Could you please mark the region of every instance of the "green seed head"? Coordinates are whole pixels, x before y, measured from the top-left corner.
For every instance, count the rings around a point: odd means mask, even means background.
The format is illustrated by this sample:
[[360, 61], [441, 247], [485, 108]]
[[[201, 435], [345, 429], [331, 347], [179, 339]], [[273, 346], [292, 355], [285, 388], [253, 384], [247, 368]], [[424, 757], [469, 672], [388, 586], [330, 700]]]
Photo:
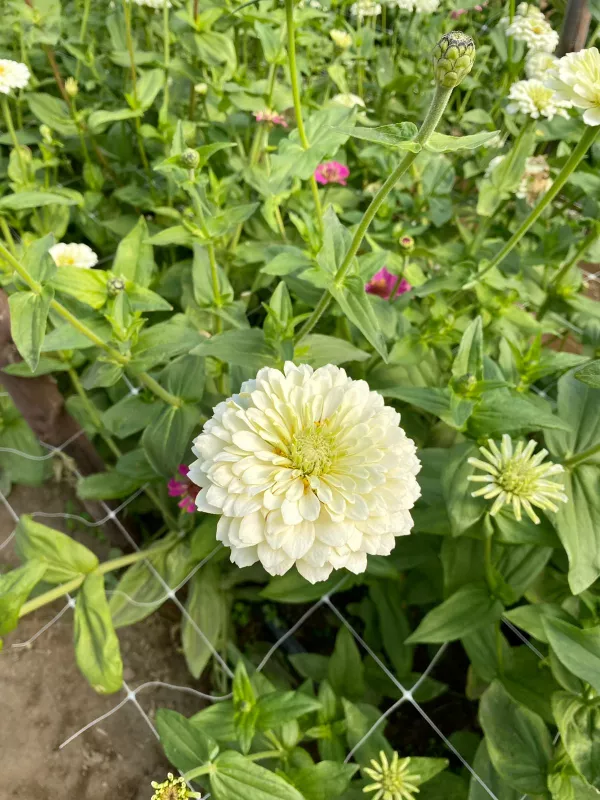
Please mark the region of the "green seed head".
[[448, 88], [453, 88], [459, 85], [467, 74], [471, 71], [475, 58], [475, 46], [471, 37], [460, 31], [453, 31], [443, 36], [434, 49], [433, 56], [435, 80], [438, 85]]
[[180, 156], [180, 162], [182, 166], [188, 169], [195, 169], [199, 166], [200, 159], [199, 155], [197, 151], [191, 148], [187, 148]]
[[120, 277], [111, 277], [108, 281], [107, 285], [107, 289], [109, 296], [113, 297], [117, 295], [125, 289], [125, 281]]

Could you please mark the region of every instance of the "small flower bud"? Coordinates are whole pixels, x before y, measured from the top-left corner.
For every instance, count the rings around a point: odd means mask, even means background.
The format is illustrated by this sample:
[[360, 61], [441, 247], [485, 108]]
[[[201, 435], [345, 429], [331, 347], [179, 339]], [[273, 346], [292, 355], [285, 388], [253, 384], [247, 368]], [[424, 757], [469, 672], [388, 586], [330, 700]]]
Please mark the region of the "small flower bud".
[[52, 130], [48, 125], [42, 124], [39, 128], [40, 133], [44, 142], [47, 144], [52, 144], [53, 140]]
[[201, 96], [203, 96], [207, 94], [208, 90], [208, 86], [205, 82], [202, 82], [195, 84], [194, 89], [195, 93]]
[[412, 236], [408, 235], [402, 235], [399, 240], [401, 247], [408, 251], [412, 251], [414, 247], [414, 240]]
[[180, 165], [188, 169], [195, 169], [199, 166], [200, 159], [199, 155], [197, 151], [191, 148], [187, 148], [180, 156]]
[[433, 56], [435, 80], [438, 85], [448, 88], [453, 88], [459, 85], [467, 74], [471, 71], [475, 58], [475, 46], [471, 37], [460, 31], [453, 31], [443, 36], [434, 49]]
[[108, 296], [114, 297], [125, 289], [125, 281], [120, 277], [111, 277], [108, 281], [107, 286]]
[[72, 77], [68, 77], [65, 82], [65, 90], [68, 95], [72, 98], [76, 97], [79, 91], [78, 82]]

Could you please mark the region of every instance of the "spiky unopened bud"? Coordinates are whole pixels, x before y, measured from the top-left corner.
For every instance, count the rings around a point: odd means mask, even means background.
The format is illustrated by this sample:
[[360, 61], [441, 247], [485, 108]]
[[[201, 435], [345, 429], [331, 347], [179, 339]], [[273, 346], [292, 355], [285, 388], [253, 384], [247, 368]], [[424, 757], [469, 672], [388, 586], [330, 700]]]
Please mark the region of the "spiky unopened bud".
[[475, 58], [475, 45], [471, 37], [460, 31], [453, 31], [444, 35], [433, 50], [434, 72], [436, 83], [446, 88], [453, 88], [459, 85], [467, 74], [471, 71]]
[[195, 169], [199, 166], [200, 159], [199, 155], [197, 151], [191, 148], [187, 148], [181, 153], [180, 158], [181, 167], [182, 166], [188, 169]]
[[112, 277], [108, 280], [107, 287], [108, 295], [113, 297], [125, 290], [125, 282], [123, 278], [119, 277]]

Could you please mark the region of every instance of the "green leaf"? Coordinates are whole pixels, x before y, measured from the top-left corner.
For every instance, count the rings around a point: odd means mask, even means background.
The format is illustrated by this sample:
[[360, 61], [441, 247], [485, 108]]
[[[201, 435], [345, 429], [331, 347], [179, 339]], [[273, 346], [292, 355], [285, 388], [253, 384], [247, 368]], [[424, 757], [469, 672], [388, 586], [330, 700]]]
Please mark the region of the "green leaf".
[[67, 105], [63, 100], [45, 93], [31, 93], [27, 92], [24, 96], [29, 107], [34, 116], [43, 123], [47, 125], [54, 131], [66, 137], [73, 136], [77, 136], [78, 132], [77, 126], [72, 118]]
[[365, 692], [364, 669], [360, 652], [353, 636], [346, 627], [342, 626], [337, 635], [334, 650], [330, 659], [328, 677], [330, 685], [338, 696], [345, 697], [351, 700], [362, 698]]
[[343, 580], [339, 574], [333, 574], [325, 581], [315, 584], [311, 584], [296, 571], [289, 571], [285, 575], [272, 578], [264, 589], [260, 592], [260, 596], [269, 600], [282, 603], [302, 603], [309, 602], [319, 599], [325, 594], [335, 592], [338, 586], [346, 590], [351, 587], [354, 580], [353, 576], [348, 576]]
[[[86, 349], [95, 347], [94, 343], [85, 335], [76, 330], [70, 323], [66, 322], [63, 324], [58, 324], [55, 329], [46, 335], [40, 352], [53, 352], [63, 350], [69, 350]], [[111, 329], [109, 325], [105, 320], [94, 317], [80, 317], [80, 321], [86, 325], [89, 329], [105, 342], [109, 342], [111, 335]]]
[[225, 642], [229, 623], [230, 598], [221, 585], [221, 574], [218, 566], [208, 564], [195, 574], [192, 580], [187, 606], [188, 616], [184, 617], [182, 624], [182, 641], [184, 653], [189, 670], [195, 678], [199, 678], [214, 653]]
[[417, 134], [417, 127], [412, 122], [403, 122], [399, 123], [369, 128], [360, 127], [348, 128], [339, 128], [337, 129], [349, 136], [374, 143], [383, 145], [398, 150], [407, 151], [418, 153], [422, 148], [419, 143], [412, 141]]
[[535, 131], [533, 127], [523, 135], [518, 137], [511, 149], [504, 157], [502, 161], [494, 168], [489, 176], [483, 178], [480, 184], [477, 205], [477, 214], [485, 216], [492, 216], [502, 201], [510, 196], [517, 189], [525, 168], [526, 161], [533, 151], [535, 140]]
[[114, 436], [118, 438], [125, 438], [146, 428], [157, 418], [161, 411], [162, 405], [154, 400], [150, 402], [139, 395], [127, 395], [104, 412], [101, 416], [103, 426]]
[[52, 281], [52, 285], [57, 292], [70, 296], [95, 309], [101, 308], [106, 302], [108, 294], [107, 285], [109, 275], [106, 271], [98, 269], [84, 269], [76, 267], [63, 266], [58, 269]]
[[596, 389], [600, 389], [600, 359], [588, 364], [574, 374], [577, 379], [591, 387]]
[[40, 294], [29, 291], [20, 291], [10, 295], [9, 300], [11, 336], [20, 354], [33, 372], [37, 368], [43, 340], [44, 340], [49, 309], [53, 296], [53, 290], [49, 288], [43, 288]]
[[499, 682], [495, 681], [485, 692], [481, 701], [479, 714], [482, 727], [485, 733], [488, 752], [493, 766], [502, 779], [519, 792], [546, 796], [546, 781], [552, 750], [552, 745], [550, 735], [545, 725], [538, 715], [520, 707], [507, 693]]
[[[596, 412], [600, 405], [600, 389], [595, 389], [579, 382], [572, 371], [558, 379], [558, 414], [565, 424], [564, 432], [560, 431], [550, 431], [544, 434], [548, 448], [553, 456], [562, 460], [586, 451], [600, 443], [600, 415]], [[589, 463], [600, 464], [600, 454]]]
[[443, 419], [448, 419], [450, 416], [450, 392], [447, 388], [423, 387], [390, 387], [381, 389], [380, 392], [384, 397], [390, 397], [401, 400], [425, 411], [433, 414]]
[[410, 757], [409, 773], [415, 776], [414, 783], [418, 786], [425, 784], [439, 774], [449, 766], [448, 760], [444, 758], [434, 758]]
[[468, 462], [469, 457], [479, 455], [478, 450], [471, 442], [464, 442], [453, 447], [450, 452], [450, 456], [443, 470], [441, 479], [443, 492], [446, 503], [453, 536], [460, 536], [477, 526], [487, 509], [487, 503], [480, 498], [472, 498], [473, 484], [468, 481], [468, 476], [473, 475], [474, 469]]
[[204, 709], [191, 717], [190, 720], [194, 726], [203, 731], [216, 740], [222, 742], [231, 742], [235, 740], [235, 731], [233, 722], [234, 710], [232, 701], [221, 701]]
[[69, 196], [62, 194], [50, 192], [34, 191], [24, 191], [0, 198], [0, 210], [5, 210], [18, 211], [42, 207], [51, 205], [64, 206], [80, 205], [81, 203], [77, 196]]
[[503, 606], [499, 601], [491, 596], [486, 586], [478, 583], [472, 583], [462, 587], [441, 604], [428, 613], [414, 632], [405, 642], [412, 644], [421, 642], [430, 643], [442, 643], [452, 641], [472, 633], [481, 627], [495, 621], [500, 620], [503, 612]]
[[241, 659], [236, 666], [233, 684], [234, 724], [236, 735], [242, 752], [246, 753], [250, 750], [255, 733], [258, 714], [258, 709], [256, 705], [256, 695], [248, 676], [244, 663]]
[[163, 230], [146, 239], [145, 242], [148, 245], [162, 246], [175, 245], [180, 245], [192, 247], [194, 243], [194, 237], [187, 228], [182, 225], [174, 225]]
[[384, 647], [397, 675], [401, 678], [409, 674], [412, 669], [413, 648], [404, 643], [410, 633], [410, 628], [403, 607], [405, 602], [401, 585], [396, 581], [380, 580], [371, 586], [370, 595], [377, 610]]
[[570, 424], [563, 418], [551, 413], [547, 404], [529, 398], [512, 390], [499, 389], [486, 392], [481, 401], [476, 407], [469, 421], [469, 432], [475, 438], [486, 436], [491, 437], [498, 437], [504, 433], [523, 432], [542, 430], [549, 430], [566, 431], [570, 430]]
[[600, 693], [600, 624], [592, 628], [581, 629], [565, 621], [551, 617], [544, 617], [543, 624], [549, 643], [560, 660], [573, 674], [590, 684], [596, 691]]
[[53, 234], [49, 234], [41, 238], [33, 241], [26, 250], [22, 262], [28, 273], [36, 280], [42, 283], [52, 278], [55, 274], [57, 270], [56, 264], [49, 252], [50, 247], [54, 244], [55, 239]]
[[197, 402], [203, 398], [205, 382], [205, 369], [204, 360], [197, 355], [187, 354], [172, 361], [161, 371], [160, 380], [171, 393], [188, 402]]
[[250, 761], [240, 754], [233, 751], [226, 751], [218, 756], [214, 763], [217, 770], [210, 773], [210, 785], [212, 794], [216, 800], [303, 800], [302, 796], [296, 789], [280, 776]]
[[98, 565], [98, 559], [90, 550], [67, 535], [34, 521], [30, 515], [22, 515], [16, 530], [15, 544], [18, 555], [24, 561], [33, 560], [43, 562], [46, 566], [44, 578], [46, 582], [59, 584], [70, 580], [80, 575], [92, 572]]
[[188, 772], [211, 761], [217, 756], [219, 749], [217, 742], [184, 716], [175, 711], [162, 708], [156, 712], [156, 727], [167, 759], [179, 770], [183, 772]]
[[[165, 587], [157, 577], [156, 572], [170, 589], [175, 589], [187, 576], [190, 566], [189, 547], [183, 542], [178, 542], [177, 534], [173, 533], [169, 535], [173, 542], [172, 549], [166, 549], [167, 537], [162, 539], [146, 551], [147, 561], [140, 561], [130, 566], [123, 574], [110, 594], [109, 607], [115, 628], [125, 627], [146, 618], [158, 608], [168, 599]], [[159, 550], [155, 554], [152, 550]]]
[[462, 336], [458, 351], [452, 366], [452, 375], [457, 379], [466, 376], [472, 377], [479, 381], [483, 380], [483, 343], [482, 320], [481, 316], [477, 316], [469, 325]]
[[532, 605], [525, 605], [517, 607], [505, 612], [504, 616], [515, 625], [525, 631], [539, 641], [544, 643], [548, 643], [548, 638], [545, 631], [544, 624], [544, 618], [553, 618], [572, 623], [576, 621], [573, 617], [558, 604], [550, 603], [541, 603]]
[[342, 796], [349, 786], [351, 779], [358, 769], [358, 765], [348, 764], [342, 764], [326, 760], [316, 764], [292, 771], [290, 777], [293, 784], [298, 789], [305, 800], [333, 800]]
[[434, 152], [452, 152], [464, 150], [472, 150], [480, 147], [498, 138], [499, 131], [483, 131], [475, 134], [457, 137], [434, 132], [430, 137], [425, 145], [425, 149]]
[[0, 635], [4, 635], [15, 629], [18, 623], [20, 609], [27, 599], [31, 592], [42, 579], [47, 568], [44, 562], [31, 560], [19, 568], [0, 575]]
[[213, 357], [230, 364], [244, 367], [256, 371], [265, 366], [278, 366], [279, 362], [276, 351], [266, 342], [264, 332], [258, 328], [231, 330], [223, 332], [203, 341], [192, 350], [192, 354]]
[[145, 430], [141, 438], [141, 442], [148, 460], [157, 473], [167, 477], [174, 475], [191, 446], [192, 434], [195, 428], [199, 423], [199, 414], [195, 407], [187, 405], [177, 407], [170, 405], [165, 407], [161, 413]]
[[211, 215], [206, 221], [207, 231], [211, 237], [219, 237], [241, 224], [251, 217], [260, 205], [259, 203], [251, 203], [238, 206], [231, 206], [227, 210]]
[[511, 648], [503, 674], [497, 675], [512, 698], [525, 707], [537, 714], [546, 722], [553, 725], [554, 721], [550, 700], [554, 692], [560, 688], [547, 664], [527, 646]]
[[268, 730], [282, 725], [287, 722], [318, 710], [322, 706], [319, 701], [307, 695], [297, 691], [280, 692], [276, 691], [268, 694], [258, 699], [257, 704], [258, 713], [257, 726], [258, 730]]
[[349, 342], [335, 337], [319, 334], [309, 334], [294, 348], [294, 362], [299, 363], [307, 363], [316, 368], [329, 364], [338, 365], [353, 361], [365, 361], [370, 358], [370, 354], [356, 347]]
[[[196, 241], [193, 246], [192, 278], [193, 282], [194, 298], [197, 304], [202, 308], [215, 307], [216, 303], [213, 280], [212, 269], [207, 248]], [[222, 268], [217, 265], [216, 270], [220, 301], [221, 305], [230, 305], [234, 299], [234, 293], [226, 274]]]
[[82, 477], [78, 480], [77, 487], [77, 493], [80, 498], [86, 500], [96, 500], [117, 499], [129, 496], [141, 486], [140, 482], [137, 476], [126, 476], [114, 470], [98, 473]]
[[142, 331], [135, 346], [132, 350], [132, 358], [131, 367], [141, 371], [146, 371], [179, 355], [190, 352], [203, 338], [192, 326], [188, 318], [181, 314], [174, 314], [169, 320], [155, 325]]
[[523, 793], [508, 785], [501, 779], [490, 760], [485, 739], [479, 744], [473, 764], [473, 768], [475, 775], [471, 776], [468, 800], [489, 800], [490, 796], [488, 789], [492, 791], [496, 800], [521, 800]]
[[377, 708], [364, 704], [356, 705], [343, 698], [342, 702], [347, 729], [346, 731], [348, 746], [352, 750], [362, 742], [354, 753], [354, 758], [362, 767], [370, 766], [370, 759], [379, 760], [381, 750], [385, 752], [388, 759], [392, 757], [393, 751], [383, 734], [384, 724], [380, 724], [375, 730], [371, 731], [374, 722], [380, 722], [381, 714]]
[[122, 379], [124, 370], [123, 365], [116, 364], [112, 362], [98, 360], [90, 364], [82, 378], [82, 386], [87, 390], [100, 387], [109, 387], [115, 385], [118, 381]]
[[563, 692], [556, 692], [552, 697], [552, 705], [561, 740], [575, 767], [588, 783], [600, 791], [600, 708], [585, 703], [579, 697]]
[[152, 245], [147, 243], [148, 237], [148, 226], [145, 218], [141, 216], [136, 224], [121, 241], [117, 248], [111, 271], [115, 275], [132, 281], [139, 286], [147, 287], [150, 283], [155, 267]]
[[330, 292], [344, 313], [352, 323], [358, 327], [361, 332], [379, 354], [386, 363], [387, 361], [387, 349], [384, 336], [380, 329], [378, 320], [368, 295], [364, 289], [364, 285], [358, 276], [351, 276], [346, 278], [343, 286], [339, 287], [332, 282], [329, 287]]
[[95, 134], [102, 133], [112, 123], [143, 116], [143, 109], [137, 109], [123, 108], [123, 109], [107, 111], [102, 110], [94, 111], [91, 113], [87, 121], [88, 127], [91, 133]]
[[147, 110], [152, 104], [165, 83], [165, 74], [164, 69], [156, 68], [142, 73], [137, 82], [137, 98], [140, 108]]
[[103, 575], [93, 573], [88, 575], [77, 595], [74, 617], [74, 631], [75, 655], [78, 666], [95, 691], [102, 694], [110, 694], [120, 690], [123, 683], [123, 667], [118, 639], [113, 626], [105, 591]]

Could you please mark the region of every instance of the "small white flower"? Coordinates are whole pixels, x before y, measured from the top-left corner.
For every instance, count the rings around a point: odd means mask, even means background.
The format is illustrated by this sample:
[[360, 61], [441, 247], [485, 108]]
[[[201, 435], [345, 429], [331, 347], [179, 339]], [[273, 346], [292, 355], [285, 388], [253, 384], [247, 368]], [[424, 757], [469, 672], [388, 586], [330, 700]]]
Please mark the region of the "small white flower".
[[329, 33], [330, 36], [335, 45], [341, 49], [346, 49], [350, 47], [352, 43], [352, 36], [347, 31], [336, 29], [332, 29]]
[[94, 266], [98, 263], [98, 256], [88, 245], [81, 243], [57, 243], [50, 248], [49, 252], [57, 267], [69, 266], [88, 269]]
[[575, 53], [570, 53], [560, 58], [548, 83], [556, 91], [558, 96], [578, 108], [585, 109], [583, 119], [586, 124], [592, 126], [600, 125], [600, 53], [595, 46]]
[[440, 0], [415, 0], [415, 4], [414, 6], [416, 13], [423, 14], [429, 14], [435, 12], [438, 8], [440, 4]]
[[[550, 168], [545, 155], [540, 155], [527, 158], [524, 171], [517, 189], [515, 193], [518, 198], [525, 199], [529, 205], [533, 206], [538, 199], [549, 190], [552, 184], [552, 180], [550, 176]], [[504, 161], [506, 155], [500, 155], [493, 158], [488, 165], [485, 174], [486, 179], [491, 177], [496, 168]]]
[[506, 17], [501, 20], [503, 24], [508, 25], [506, 33], [516, 40], [525, 42], [531, 50], [539, 50], [553, 53], [559, 43], [559, 35], [552, 27], [540, 9], [531, 4], [521, 2], [511, 24]]
[[11, 90], [25, 88], [27, 85], [31, 76], [28, 67], [22, 63], [5, 59], [0, 59], [0, 93], [8, 95]]
[[365, 104], [363, 100], [358, 96], [354, 94], [350, 93], [344, 93], [342, 94], [337, 94], [331, 98], [331, 102], [348, 108], [352, 108], [356, 106], [364, 108]]
[[163, 9], [166, 3], [167, 8], [172, 8], [172, 3], [168, 0], [134, 0], [135, 4], [142, 7], [147, 7], [156, 10]]
[[568, 117], [567, 109], [571, 107], [571, 102], [558, 95], [553, 89], [536, 79], [520, 80], [511, 85], [508, 98], [511, 102], [507, 105], [507, 112], [512, 113], [521, 112], [535, 119], [542, 117], [552, 120], [556, 115]]
[[558, 58], [550, 53], [539, 50], [529, 52], [526, 59], [525, 70], [527, 78], [533, 78], [544, 81], [548, 78], [550, 70], [554, 68], [558, 62]]
[[409, 773], [411, 757], [400, 759], [397, 752], [394, 753], [390, 763], [384, 751], [380, 751], [379, 760], [371, 759], [372, 768], [363, 768], [363, 773], [375, 782], [364, 787], [363, 793], [377, 792], [371, 800], [414, 800], [415, 794], [419, 792], [420, 775]]
[[400, 415], [363, 381], [350, 380], [343, 369], [330, 365], [316, 369], [287, 362], [283, 372], [270, 368], [261, 369], [256, 378], [241, 385], [240, 393], [219, 404], [192, 448], [198, 460], [191, 464], [188, 477], [201, 488], [195, 500], [200, 511], [222, 515], [217, 525], [217, 539], [231, 548], [231, 561], [242, 568], [260, 561], [269, 574], [282, 575], [295, 565], [302, 576], [313, 583], [327, 579], [333, 569], [345, 568], [359, 574], [367, 568], [367, 554], [388, 555], [394, 547], [396, 536], [408, 534], [413, 524], [409, 511], [421, 493], [415, 477], [421, 467], [413, 444], [399, 424]]
[[544, 449], [533, 455], [537, 445], [533, 439], [526, 444], [519, 440], [515, 450], [510, 436], [504, 433], [500, 447], [492, 440], [488, 440], [488, 449], [484, 447], [478, 448], [487, 461], [476, 458], [468, 458], [469, 463], [487, 474], [469, 476], [468, 481], [486, 483], [484, 487], [472, 493], [473, 497], [482, 496], [486, 499], [495, 499], [490, 512], [492, 516], [498, 513], [504, 505], [511, 505], [516, 519], [520, 521], [522, 508], [535, 524], [541, 522], [532, 506], [546, 510], [559, 511], [554, 501], [568, 502], [568, 499], [561, 484], [547, 478], [564, 471], [562, 465], [551, 462], [542, 463], [549, 452]]
[[374, 0], [358, 0], [350, 7], [350, 13], [354, 16], [358, 17], [361, 21], [364, 17], [377, 16], [382, 12], [382, 5]]

